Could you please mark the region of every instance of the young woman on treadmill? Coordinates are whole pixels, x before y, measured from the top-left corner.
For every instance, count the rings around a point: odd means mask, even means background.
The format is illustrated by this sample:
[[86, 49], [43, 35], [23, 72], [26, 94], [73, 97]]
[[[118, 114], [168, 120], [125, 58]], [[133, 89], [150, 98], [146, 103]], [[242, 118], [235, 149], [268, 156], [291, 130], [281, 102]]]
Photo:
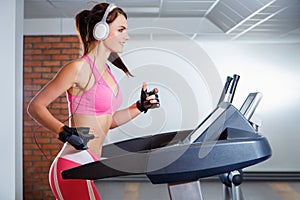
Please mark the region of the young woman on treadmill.
[[[118, 110], [122, 101], [122, 95], [118, 84], [106, 63], [109, 61], [122, 70], [127, 75], [131, 75], [129, 71], [120, 58], [117, 53], [122, 53], [125, 42], [129, 39], [127, 32], [127, 14], [121, 9], [112, 4], [102, 3], [96, 5], [90, 10], [86, 10], [82, 11], [76, 15], [76, 26], [83, 49], [83, 56], [63, 66], [53, 79], [32, 99], [28, 107], [28, 112], [33, 119], [46, 128], [52, 131], [58, 135], [58, 139], [64, 143], [63, 147], [56, 157], [51, 166], [49, 174], [49, 179], [51, 188], [56, 199], [74, 200], [80, 198], [80, 200], [97, 199], [101, 199], [93, 182], [89, 180], [66, 180], [62, 179], [61, 172], [67, 169], [71, 168], [95, 161], [100, 159], [102, 146], [109, 129], [117, 127], [133, 119], [142, 112], [147, 112], [148, 109], [156, 108], [160, 106], [156, 88], [149, 92], [145, 83], [142, 86], [140, 99], [126, 109]], [[66, 92], [71, 116], [67, 125], [55, 118], [46, 107], [50, 104], [64, 92]]]

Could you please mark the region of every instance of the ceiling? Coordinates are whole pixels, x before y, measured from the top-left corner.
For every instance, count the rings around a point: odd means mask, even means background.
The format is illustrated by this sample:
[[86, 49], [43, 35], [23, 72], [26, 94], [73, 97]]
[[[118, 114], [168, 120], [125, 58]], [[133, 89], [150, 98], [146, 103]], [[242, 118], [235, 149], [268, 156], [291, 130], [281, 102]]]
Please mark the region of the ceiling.
[[[132, 23], [137, 22], [141, 24], [145, 23], [149, 25], [177, 29], [192, 37], [226, 38], [232, 40], [270, 40], [300, 42], [300, 0], [116, 0], [109, 1], [124, 9]], [[63, 18], [73, 18], [81, 9], [89, 9], [94, 5], [96, 1], [84, 0], [24, 0], [24, 19]]]

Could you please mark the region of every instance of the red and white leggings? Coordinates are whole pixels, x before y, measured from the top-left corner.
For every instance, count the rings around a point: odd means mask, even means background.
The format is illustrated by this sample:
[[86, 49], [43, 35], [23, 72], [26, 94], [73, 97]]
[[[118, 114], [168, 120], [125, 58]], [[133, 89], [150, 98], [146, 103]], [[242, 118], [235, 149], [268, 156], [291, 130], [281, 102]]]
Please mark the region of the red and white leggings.
[[92, 180], [70, 179], [63, 179], [61, 173], [63, 171], [67, 169], [73, 168], [90, 162], [98, 160], [91, 152], [86, 150], [82, 151], [69, 155], [61, 156], [56, 157], [52, 164], [50, 168], [49, 176], [49, 180], [52, 191], [56, 198], [56, 200], [101, 200], [100, 196]]

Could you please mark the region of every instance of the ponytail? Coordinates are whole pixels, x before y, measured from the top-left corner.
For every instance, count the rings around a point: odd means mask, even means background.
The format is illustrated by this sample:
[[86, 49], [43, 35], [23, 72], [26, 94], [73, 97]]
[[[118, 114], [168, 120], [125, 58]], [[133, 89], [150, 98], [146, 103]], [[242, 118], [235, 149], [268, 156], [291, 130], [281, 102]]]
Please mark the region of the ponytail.
[[129, 71], [125, 64], [124, 64], [122, 60], [117, 53], [112, 52], [109, 57], [108, 60], [113, 64], [124, 72], [127, 76], [132, 76], [133, 78], [133, 76]]
[[91, 11], [87, 10], [84, 10], [77, 14], [75, 20], [76, 20], [76, 24], [77, 30], [79, 34], [79, 40], [80, 38], [82, 45], [83, 43], [83, 54], [86, 55], [89, 51], [89, 47], [90, 47], [89, 43], [88, 34], [87, 22], [87, 18]]

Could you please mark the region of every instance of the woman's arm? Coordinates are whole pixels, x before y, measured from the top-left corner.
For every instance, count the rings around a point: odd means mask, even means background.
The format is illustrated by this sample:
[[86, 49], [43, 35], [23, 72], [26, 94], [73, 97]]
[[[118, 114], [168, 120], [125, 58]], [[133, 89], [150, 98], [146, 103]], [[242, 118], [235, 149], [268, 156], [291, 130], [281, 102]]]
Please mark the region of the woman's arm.
[[113, 115], [113, 120], [110, 129], [112, 129], [122, 125], [128, 122], [138, 116], [141, 112], [141, 111], [137, 109], [136, 102], [129, 107], [128, 108], [116, 111]]
[[48, 105], [74, 85], [76, 78], [78, 74], [78, 61], [70, 63], [63, 67], [49, 83], [38, 92], [36, 96], [32, 99], [28, 106], [27, 110], [29, 115], [37, 122], [41, 125], [50, 130], [56, 133], [60, 133], [63, 129], [64, 124], [55, 118], [49, 111], [47, 107]]

